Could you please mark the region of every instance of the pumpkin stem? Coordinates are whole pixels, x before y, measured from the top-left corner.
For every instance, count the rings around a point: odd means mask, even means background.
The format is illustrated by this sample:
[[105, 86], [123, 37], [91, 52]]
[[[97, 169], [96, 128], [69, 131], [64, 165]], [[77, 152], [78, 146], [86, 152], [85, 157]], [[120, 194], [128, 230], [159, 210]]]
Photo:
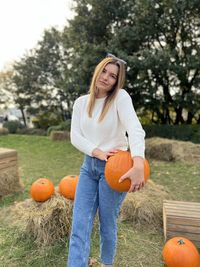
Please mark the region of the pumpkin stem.
[[183, 239], [181, 239], [176, 242], [180, 245], [184, 245], [185, 243]]

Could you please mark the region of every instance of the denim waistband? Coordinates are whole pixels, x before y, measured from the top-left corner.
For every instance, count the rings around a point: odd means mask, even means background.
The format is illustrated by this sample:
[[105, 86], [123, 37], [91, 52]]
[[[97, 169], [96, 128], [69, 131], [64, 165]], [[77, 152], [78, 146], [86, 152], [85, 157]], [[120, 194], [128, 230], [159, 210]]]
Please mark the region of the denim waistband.
[[99, 179], [100, 175], [104, 174], [105, 167], [106, 163], [106, 161], [98, 159], [98, 158], [93, 157], [86, 155], [85, 155], [82, 167], [86, 169], [91, 173], [92, 173], [95, 178], [96, 176], [96, 179]]

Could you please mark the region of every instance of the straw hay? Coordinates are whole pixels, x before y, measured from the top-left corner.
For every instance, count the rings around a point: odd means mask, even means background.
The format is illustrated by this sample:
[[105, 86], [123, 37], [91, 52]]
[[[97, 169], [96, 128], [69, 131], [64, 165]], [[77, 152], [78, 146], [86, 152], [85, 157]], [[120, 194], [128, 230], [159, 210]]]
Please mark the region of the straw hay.
[[7, 169], [0, 170], [0, 196], [2, 197], [11, 193], [17, 192], [22, 190], [23, 189], [23, 185], [21, 180], [19, 178], [19, 173], [16, 166], [14, 166]]
[[63, 197], [59, 193], [55, 193], [50, 199], [44, 202], [37, 202], [31, 199], [28, 199], [23, 202], [17, 203], [12, 210], [12, 214], [15, 214], [15, 220], [18, 221], [18, 224], [23, 225], [24, 234], [28, 237], [31, 237], [38, 246], [49, 245], [57, 241], [61, 241], [68, 237], [70, 233], [71, 222], [72, 218], [72, 210], [73, 202]]
[[177, 162], [175, 161], [186, 162], [191, 163], [200, 162], [200, 144], [195, 144], [191, 142], [180, 141], [161, 138], [155, 137], [157, 138], [152, 138], [146, 139], [146, 149], [145, 153], [147, 158], [155, 159], [159, 160]]
[[65, 131], [52, 131], [50, 135], [50, 139], [53, 141], [58, 141], [69, 140], [69, 132]]
[[8, 135], [9, 133], [8, 129], [6, 128], [0, 128], [0, 135]]
[[138, 192], [132, 193], [128, 193], [122, 205], [120, 216], [120, 221], [127, 221], [131, 222], [135, 226], [139, 227], [146, 226], [154, 228], [158, 228], [162, 227], [162, 218], [163, 200], [169, 198], [169, 194], [165, 191], [164, 187], [160, 185], [156, 185], [152, 180], [148, 180], [148, 181], [144, 188]]
[[0, 195], [1, 197], [20, 190], [23, 188], [22, 182], [20, 181], [18, 168], [17, 157], [17, 151], [13, 149], [1, 148], [0, 149]]

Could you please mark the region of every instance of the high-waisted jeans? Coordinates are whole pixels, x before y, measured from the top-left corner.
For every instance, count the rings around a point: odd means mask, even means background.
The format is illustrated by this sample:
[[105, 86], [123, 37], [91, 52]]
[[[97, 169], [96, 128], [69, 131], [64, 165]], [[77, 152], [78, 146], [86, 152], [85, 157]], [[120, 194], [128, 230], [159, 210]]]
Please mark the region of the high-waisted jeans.
[[88, 261], [90, 249], [90, 237], [95, 216], [98, 208], [99, 218], [100, 244], [100, 258], [102, 263], [106, 265], [112, 265], [113, 263], [116, 250], [117, 236], [117, 219], [120, 209], [121, 204], [125, 197], [126, 193], [122, 193], [112, 190], [106, 182], [104, 174], [105, 162], [93, 157], [86, 156], [80, 170], [79, 181], [77, 186], [75, 199], [74, 202], [72, 227], [69, 248], [68, 263], [67, 267], [84, 267], [88, 266]]

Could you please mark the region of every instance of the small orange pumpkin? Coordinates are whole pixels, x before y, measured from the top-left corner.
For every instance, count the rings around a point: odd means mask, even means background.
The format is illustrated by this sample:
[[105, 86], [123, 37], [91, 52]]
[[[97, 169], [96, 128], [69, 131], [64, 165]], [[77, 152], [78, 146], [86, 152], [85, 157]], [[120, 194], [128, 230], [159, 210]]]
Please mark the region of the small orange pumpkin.
[[59, 186], [59, 190], [60, 194], [67, 198], [68, 199], [74, 200], [74, 199], [76, 188], [78, 181], [78, 176], [76, 175], [69, 175], [65, 177], [60, 181]]
[[199, 267], [200, 265], [200, 256], [198, 251], [194, 244], [189, 240], [183, 237], [174, 237], [170, 239], [165, 243], [162, 253], [163, 255], [163, 259], [167, 267]]
[[53, 195], [55, 190], [54, 188], [54, 184], [47, 178], [40, 178], [34, 182], [31, 186], [30, 191], [31, 197], [36, 201], [43, 202], [47, 200]]
[[[107, 182], [111, 188], [119, 192], [126, 192], [130, 189], [131, 183], [130, 179], [126, 179], [120, 183], [119, 182], [120, 177], [126, 173], [133, 165], [134, 163], [132, 158], [130, 152], [126, 151], [120, 151], [113, 155], [114, 156], [109, 157], [105, 167], [105, 177]], [[146, 182], [150, 175], [150, 167], [148, 162], [145, 158], [144, 163], [144, 174], [145, 182]]]

